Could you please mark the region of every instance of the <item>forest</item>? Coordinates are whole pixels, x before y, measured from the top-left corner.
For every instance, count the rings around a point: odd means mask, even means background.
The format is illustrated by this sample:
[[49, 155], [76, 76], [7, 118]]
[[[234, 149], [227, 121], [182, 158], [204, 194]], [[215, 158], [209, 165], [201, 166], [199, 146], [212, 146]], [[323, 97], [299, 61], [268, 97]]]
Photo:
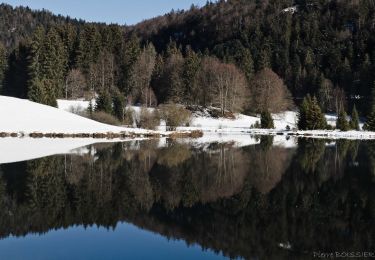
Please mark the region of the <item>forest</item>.
[[193, 6], [188, 10], [173, 10], [168, 14], [145, 21], [133, 26], [93, 23], [54, 15], [47, 11], [35, 11], [22, 7], [14, 8], [5, 4], [0, 4], [0, 89], [2, 94], [23, 98], [55, 106], [57, 98], [92, 98], [99, 94], [97, 109], [121, 117], [121, 109], [128, 104], [139, 104], [145, 106], [155, 106], [168, 103], [176, 103], [186, 105], [214, 106], [220, 108], [223, 114], [227, 111], [248, 113], [278, 112], [300, 106], [309, 101], [316, 100], [315, 104], [324, 112], [334, 112], [343, 116], [352, 111], [369, 118], [368, 129], [375, 128], [374, 84], [375, 76], [375, 5], [373, 0], [266, 0], [222, 0], [214, 3], [210, 2], [200, 8]]

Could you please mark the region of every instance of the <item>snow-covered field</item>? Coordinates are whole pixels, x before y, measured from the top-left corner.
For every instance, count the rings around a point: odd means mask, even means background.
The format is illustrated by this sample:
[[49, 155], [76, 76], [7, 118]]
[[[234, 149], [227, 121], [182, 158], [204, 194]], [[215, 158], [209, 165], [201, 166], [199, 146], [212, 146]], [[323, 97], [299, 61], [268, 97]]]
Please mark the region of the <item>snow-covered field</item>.
[[0, 96], [0, 132], [16, 132], [31, 133], [35, 132], [48, 133], [63, 133], [67, 134], [80, 133], [105, 133], [109, 132], [118, 133], [122, 132], [145, 133], [150, 131], [140, 129], [128, 128], [114, 126], [101, 123], [64, 111], [64, 110], [32, 102], [27, 100], [10, 97]]
[[[215, 118], [204, 116], [193, 116], [192, 120], [188, 128], [182, 127], [178, 129], [182, 129], [180, 130], [199, 129], [208, 132], [242, 132], [249, 129], [258, 122], [260, 124], [260, 117], [249, 116], [241, 114], [235, 114], [236, 118], [234, 119], [219, 118]], [[274, 122], [276, 130], [285, 130], [288, 125], [292, 129], [296, 127], [297, 112], [292, 111], [288, 111], [283, 113], [273, 115]]]

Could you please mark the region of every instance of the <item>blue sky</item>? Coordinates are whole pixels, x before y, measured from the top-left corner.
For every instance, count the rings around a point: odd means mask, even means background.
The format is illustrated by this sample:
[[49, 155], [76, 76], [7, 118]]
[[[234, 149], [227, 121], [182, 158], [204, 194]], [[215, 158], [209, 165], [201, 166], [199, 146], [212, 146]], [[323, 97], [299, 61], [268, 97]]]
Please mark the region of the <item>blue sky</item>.
[[173, 9], [189, 9], [192, 4], [201, 6], [205, 4], [207, 0], [6, 0], [2, 2], [15, 6], [28, 6], [33, 9], [46, 9], [56, 14], [68, 15], [74, 18], [80, 18], [89, 21], [124, 24], [131, 25], [141, 21], [145, 19], [154, 17], [168, 12]]

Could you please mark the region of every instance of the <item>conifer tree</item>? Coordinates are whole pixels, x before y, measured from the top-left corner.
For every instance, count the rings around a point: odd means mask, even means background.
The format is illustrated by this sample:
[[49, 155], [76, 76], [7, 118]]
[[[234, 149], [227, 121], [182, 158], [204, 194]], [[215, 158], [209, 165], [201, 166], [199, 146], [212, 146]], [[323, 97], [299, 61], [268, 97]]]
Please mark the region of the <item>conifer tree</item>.
[[121, 52], [121, 60], [120, 67], [121, 75], [119, 83], [119, 87], [122, 92], [126, 95], [131, 95], [134, 85], [134, 79], [131, 75], [133, 71], [134, 64], [136, 63], [141, 51], [139, 40], [136, 36], [132, 36], [129, 40], [122, 45]]
[[315, 96], [311, 99], [310, 107], [308, 112], [307, 121], [307, 125], [309, 130], [322, 129], [328, 128], [327, 127], [327, 123], [325, 117], [325, 116], [322, 112], [317, 100]]
[[245, 48], [242, 48], [241, 51], [242, 51], [239, 63], [239, 66], [244, 73], [249, 83], [251, 81], [254, 74], [254, 64], [252, 56], [250, 50]]
[[327, 123], [324, 115], [322, 112], [315, 95], [312, 99], [310, 95], [307, 95], [304, 99], [304, 100], [300, 108], [298, 122], [298, 128], [301, 130], [310, 130], [323, 129], [327, 128]]
[[371, 101], [369, 114], [368, 114], [366, 122], [364, 125], [364, 130], [371, 131], [375, 131], [375, 84], [374, 86], [371, 93]]
[[57, 97], [55, 89], [55, 86], [53, 81], [48, 79], [33, 79], [30, 84], [28, 96], [31, 101], [51, 106], [57, 107], [57, 100], [56, 102]]
[[99, 96], [96, 102], [96, 106], [95, 110], [98, 111], [102, 111], [109, 114], [112, 114], [113, 110], [112, 103], [112, 98], [109, 92], [107, 91], [103, 91]]
[[87, 107], [87, 111], [89, 114], [89, 115], [91, 119], [94, 109], [94, 108], [92, 100], [90, 98], [88, 109]]
[[3, 82], [4, 80], [5, 70], [7, 62], [6, 57], [6, 52], [5, 48], [1, 42], [0, 43], [0, 93], [2, 93]]
[[344, 109], [342, 108], [341, 107], [339, 114], [337, 118], [336, 125], [336, 129], [338, 129], [342, 131], [348, 131], [349, 129], [349, 124], [347, 120], [347, 115]]
[[298, 129], [302, 130], [306, 130], [307, 128], [307, 126], [306, 119], [309, 108], [309, 102], [311, 99], [310, 95], [308, 95], [308, 96], [304, 98], [302, 103], [299, 109], [298, 118]]
[[261, 112], [261, 128], [264, 129], [274, 129], [274, 122], [272, 117], [269, 111], [268, 110]]
[[118, 91], [116, 91], [113, 97], [113, 112], [116, 117], [120, 120], [122, 121], [124, 120], [125, 106], [125, 99], [122, 93]]
[[199, 94], [198, 79], [198, 75], [201, 64], [201, 60], [198, 54], [196, 54], [189, 46], [186, 51], [186, 57], [184, 61], [183, 70], [182, 77], [183, 75], [184, 95], [187, 104], [197, 104], [198, 102]]
[[355, 105], [354, 105], [351, 115], [350, 125], [351, 129], [356, 130], [360, 130], [359, 123], [359, 116]]

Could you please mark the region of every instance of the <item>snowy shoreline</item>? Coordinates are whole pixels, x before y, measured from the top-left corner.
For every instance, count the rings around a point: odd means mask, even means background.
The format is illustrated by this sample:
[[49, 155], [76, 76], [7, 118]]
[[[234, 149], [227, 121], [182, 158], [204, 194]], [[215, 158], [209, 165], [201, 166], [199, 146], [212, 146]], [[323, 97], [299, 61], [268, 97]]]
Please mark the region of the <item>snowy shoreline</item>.
[[[100, 123], [69, 112], [70, 109], [80, 107], [83, 109], [87, 106], [86, 101], [64, 101], [58, 100], [59, 108], [52, 107], [32, 102], [27, 100], [10, 97], [0, 96], [0, 138], [7, 138], [11, 137], [16, 138], [23, 137], [59, 139], [63, 138], [80, 139], [84, 138], [103, 139], [159, 138], [165, 137], [178, 138], [182, 138], [199, 137], [203, 134], [213, 133], [231, 135], [258, 135], [289, 136], [313, 138], [340, 139], [347, 139], [370, 140], [375, 139], [375, 132], [359, 131], [318, 130], [304, 131], [295, 130], [297, 117], [297, 112], [293, 111], [288, 111], [281, 113], [272, 115], [274, 119], [275, 129], [255, 129], [251, 127], [260, 122], [259, 117], [240, 114], [235, 114], [235, 119], [221, 118], [211, 118], [205, 109], [199, 113], [193, 114], [192, 120], [188, 127], [178, 127], [176, 131], [166, 131], [165, 127], [162, 123], [157, 131], [136, 128], [116, 126]], [[327, 120], [330, 125], [334, 126], [336, 118], [334, 115], [326, 115]], [[134, 107], [134, 112], [139, 113], [140, 107]], [[294, 130], [284, 130], [288, 128]]]

